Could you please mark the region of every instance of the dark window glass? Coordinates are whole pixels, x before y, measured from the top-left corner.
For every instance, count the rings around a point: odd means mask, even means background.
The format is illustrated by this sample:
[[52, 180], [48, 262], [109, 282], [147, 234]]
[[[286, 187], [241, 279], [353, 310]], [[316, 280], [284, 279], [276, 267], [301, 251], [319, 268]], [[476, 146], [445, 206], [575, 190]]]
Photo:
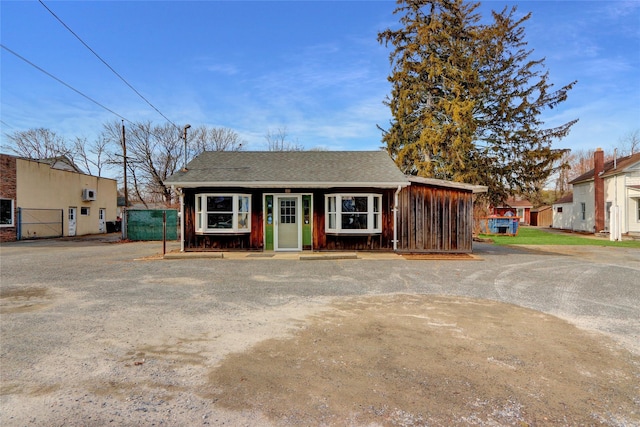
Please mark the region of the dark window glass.
[[209, 213], [207, 216], [207, 228], [232, 228], [233, 224], [233, 213], [223, 214], [215, 214]]
[[11, 199], [0, 199], [0, 224], [5, 225], [9, 225], [13, 224], [13, 204]]
[[229, 196], [207, 196], [207, 211], [212, 212], [233, 212], [233, 197]]

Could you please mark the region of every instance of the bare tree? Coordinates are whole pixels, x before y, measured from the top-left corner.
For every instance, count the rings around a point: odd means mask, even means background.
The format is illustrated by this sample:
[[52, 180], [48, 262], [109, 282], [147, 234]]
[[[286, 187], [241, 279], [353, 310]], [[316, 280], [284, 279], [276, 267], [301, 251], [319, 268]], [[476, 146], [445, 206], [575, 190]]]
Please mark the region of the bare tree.
[[303, 151], [304, 147], [297, 142], [299, 141], [293, 142], [289, 141], [289, 137], [288, 132], [286, 127], [280, 127], [275, 131], [269, 129], [265, 137], [268, 147], [268, 151]]
[[63, 137], [56, 134], [55, 132], [45, 128], [39, 128], [23, 131], [17, 131], [6, 135], [13, 144], [7, 148], [17, 155], [33, 159], [46, 159], [61, 156], [65, 156], [73, 161], [74, 159], [72, 148]]
[[570, 150], [565, 150], [562, 156], [559, 160], [557, 164], [557, 168], [555, 172], [555, 192], [558, 199], [569, 192], [569, 185], [571, 170], [571, 160], [573, 155]]
[[619, 143], [618, 149], [618, 155], [621, 156], [632, 155], [639, 151], [640, 151], [640, 129], [636, 129], [629, 132], [619, 139]]
[[[164, 184], [165, 180], [177, 170], [182, 149], [181, 138], [181, 130], [170, 124], [152, 126], [151, 121], [142, 123], [137, 123], [127, 135], [127, 163], [130, 156], [132, 160], [130, 164], [135, 165], [135, 172], [132, 176], [135, 180], [135, 190], [142, 200], [146, 199], [154, 202], [161, 201], [171, 205], [173, 195], [171, 189]], [[141, 184], [145, 188], [139, 188]]]
[[195, 157], [205, 151], [238, 151], [242, 149], [244, 142], [236, 132], [227, 128], [208, 128], [205, 126], [200, 126], [187, 135], [189, 158]]
[[94, 174], [94, 169], [98, 177], [102, 175], [102, 170], [107, 166], [108, 160], [108, 149], [110, 148], [111, 142], [106, 136], [101, 135], [91, 143], [88, 142], [86, 137], [76, 137], [74, 141], [74, 156], [77, 162], [90, 174]]
[[[146, 206], [153, 202], [160, 202], [171, 205], [175, 197], [172, 189], [164, 184], [165, 180], [180, 169], [184, 160], [184, 130], [169, 123], [154, 126], [150, 121], [127, 124], [125, 134], [127, 174], [127, 187], [131, 189], [132, 196]], [[204, 151], [240, 150], [243, 142], [237, 133], [229, 129], [200, 127], [189, 128], [187, 135], [187, 161]], [[120, 166], [120, 170], [124, 170], [123, 165], [124, 148], [122, 142], [122, 124], [116, 121], [103, 124], [102, 138], [111, 143], [110, 147], [118, 147], [109, 156], [109, 163]]]

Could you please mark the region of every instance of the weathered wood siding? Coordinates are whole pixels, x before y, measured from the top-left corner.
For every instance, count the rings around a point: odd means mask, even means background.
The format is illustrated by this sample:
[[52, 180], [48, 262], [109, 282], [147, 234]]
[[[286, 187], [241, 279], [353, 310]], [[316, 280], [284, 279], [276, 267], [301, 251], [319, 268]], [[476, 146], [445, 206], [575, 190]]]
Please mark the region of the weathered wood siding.
[[399, 252], [432, 253], [468, 253], [472, 252], [473, 228], [473, 192], [458, 189], [434, 187], [417, 183], [413, 183], [408, 187], [403, 188], [399, 196], [398, 229], [398, 244], [397, 248]]
[[533, 209], [531, 212], [531, 225], [541, 227], [551, 227], [553, 223], [553, 209], [547, 205], [546, 207], [540, 208], [534, 211]]

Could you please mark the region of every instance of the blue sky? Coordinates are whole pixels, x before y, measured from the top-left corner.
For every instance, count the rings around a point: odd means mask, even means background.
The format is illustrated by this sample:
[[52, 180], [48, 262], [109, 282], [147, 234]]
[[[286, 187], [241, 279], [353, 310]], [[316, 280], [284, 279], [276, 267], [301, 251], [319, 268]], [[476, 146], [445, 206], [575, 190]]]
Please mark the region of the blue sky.
[[[393, 1], [60, 1], [44, 0], [46, 5], [135, 88], [176, 125], [204, 125], [234, 129], [245, 141], [245, 149], [266, 150], [265, 133], [286, 127], [291, 140], [309, 149], [348, 150], [369, 150], [381, 147], [381, 134], [376, 125], [386, 126], [391, 118], [388, 108], [381, 103], [390, 92], [388, 49], [377, 42], [377, 32], [398, 24]], [[490, 10], [517, 4], [519, 13], [533, 12], [533, 16], [525, 25], [529, 47], [534, 49], [533, 58], [543, 58], [556, 88], [578, 79], [566, 103], [542, 116], [549, 127], [580, 118], [568, 137], [554, 144], [558, 148], [581, 149], [614, 148], [621, 138], [640, 127], [640, 1], [492, 1], [483, 3], [480, 12], [488, 17]], [[130, 121], [164, 122], [164, 118], [139, 97], [90, 52], [37, 1], [1, 1], [1, 43]], [[1, 54], [1, 145], [9, 143], [4, 134], [41, 126], [70, 139], [79, 136], [95, 139], [104, 123], [119, 118], [94, 104], [2, 49]]]

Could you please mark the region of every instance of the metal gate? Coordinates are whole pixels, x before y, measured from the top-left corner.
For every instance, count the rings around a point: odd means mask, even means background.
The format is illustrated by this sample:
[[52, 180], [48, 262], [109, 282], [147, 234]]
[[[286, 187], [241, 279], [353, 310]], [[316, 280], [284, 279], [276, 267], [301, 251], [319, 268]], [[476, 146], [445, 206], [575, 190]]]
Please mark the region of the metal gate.
[[159, 241], [163, 239], [163, 212], [166, 212], [166, 240], [177, 240], [178, 236], [178, 231], [177, 210], [126, 210], [126, 226], [127, 238], [131, 240], [146, 241]]
[[17, 235], [18, 240], [44, 238], [63, 237], [63, 225], [64, 209], [42, 209], [18, 208]]

